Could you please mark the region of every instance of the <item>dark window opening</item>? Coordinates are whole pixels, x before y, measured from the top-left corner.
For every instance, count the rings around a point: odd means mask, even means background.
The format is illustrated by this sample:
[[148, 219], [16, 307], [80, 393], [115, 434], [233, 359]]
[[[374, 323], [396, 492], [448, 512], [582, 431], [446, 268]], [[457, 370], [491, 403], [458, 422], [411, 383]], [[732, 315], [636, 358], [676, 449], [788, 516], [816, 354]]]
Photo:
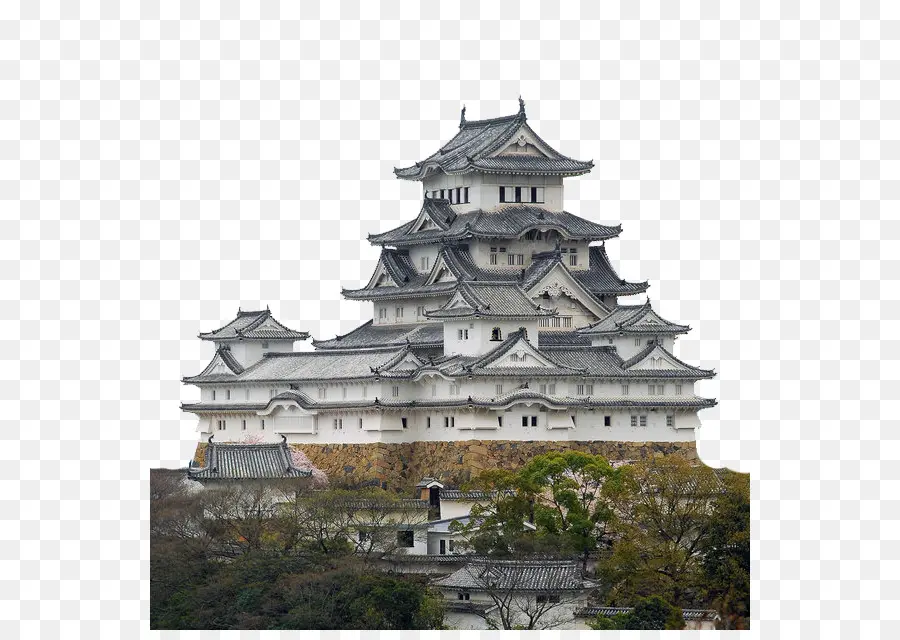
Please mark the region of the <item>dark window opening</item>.
[[414, 534], [413, 530], [401, 530], [397, 532], [397, 542], [400, 547], [410, 548], [414, 546]]
[[502, 330], [498, 327], [493, 327], [491, 334], [491, 341], [502, 341]]
[[608, 416], [604, 416], [604, 426], [611, 426], [611, 416], [607, 415]]
[[537, 416], [531, 416], [531, 426], [537, 426]]
[[401, 421], [402, 427], [403, 429], [407, 429], [408, 426], [407, 419], [406, 417], [401, 417]]
[[519, 203], [522, 202], [522, 188], [520, 187], [515, 187], [515, 202]]
[[446, 553], [446, 541], [442, 538], [439, 542], [439, 554], [441, 555], [445, 555]]

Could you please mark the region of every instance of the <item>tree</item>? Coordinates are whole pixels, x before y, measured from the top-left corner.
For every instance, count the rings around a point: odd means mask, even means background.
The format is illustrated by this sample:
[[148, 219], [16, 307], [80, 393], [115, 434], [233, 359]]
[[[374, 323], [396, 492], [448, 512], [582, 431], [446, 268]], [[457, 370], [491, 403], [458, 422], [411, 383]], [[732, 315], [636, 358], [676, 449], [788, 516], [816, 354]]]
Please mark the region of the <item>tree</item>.
[[611, 554], [602, 564], [604, 581], [609, 587], [608, 600], [629, 604], [640, 596], [661, 595], [667, 600], [681, 606], [696, 605], [699, 597], [699, 563], [702, 551], [710, 535], [714, 503], [723, 492], [723, 485], [713, 470], [702, 465], [694, 465], [678, 456], [666, 456], [643, 461], [621, 468], [622, 474], [606, 487], [606, 492], [616, 512], [615, 541]]
[[749, 629], [750, 610], [750, 475], [727, 472], [723, 476], [725, 490], [715, 500], [709, 532], [701, 548], [704, 590], [718, 611], [725, 629]]
[[598, 614], [596, 618], [588, 623], [591, 628], [597, 630], [672, 630], [683, 629], [685, 625], [681, 609], [670, 604], [658, 596], [653, 596], [639, 599], [632, 610], [627, 613], [621, 613], [610, 616]]

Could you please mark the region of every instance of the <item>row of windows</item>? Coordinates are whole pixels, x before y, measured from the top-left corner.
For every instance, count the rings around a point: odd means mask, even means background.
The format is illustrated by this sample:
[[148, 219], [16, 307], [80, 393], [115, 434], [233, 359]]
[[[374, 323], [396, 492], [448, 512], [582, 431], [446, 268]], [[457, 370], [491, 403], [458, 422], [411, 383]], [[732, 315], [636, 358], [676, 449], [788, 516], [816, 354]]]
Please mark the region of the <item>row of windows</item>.
[[545, 194], [544, 187], [501, 186], [499, 189], [499, 201], [502, 203], [544, 203]]
[[435, 190], [426, 192], [426, 197], [432, 199], [445, 199], [450, 200], [451, 204], [456, 204], [469, 203], [469, 187], [457, 187], [455, 188]]
[[[226, 430], [227, 425], [227, 421], [224, 419], [216, 420], [217, 424], [217, 428], [220, 432]], [[259, 424], [260, 430], [265, 430], [266, 426], [265, 423], [265, 419], [260, 419]], [[247, 420], [242, 418], [241, 422], [241, 426], [242, 430], [247, 430]]]
[[[666, 395], [666, 384], [650, 384], [647, 388], [648, 395]], [[576, 395], [593, 395], [594, 389], [594, 384], [577, 384], [576, 389]], [[556, 384], [539, 384], [540, 393], [551, 394], [556, 394]], [[324, 400], [328, 398], [328, 387], [322, 386], [317, 388], [317, 399]], [[509, 359], [513, 362], [526, 362], [529, 354], [511, 354]], [[449, 395], [460, 395], [460, 384], [449, 384]], [[460, 340], [468, 339], [468, 329], [460, 329], [457, 334]], [[391, 387], [391, 395], [395, 398], [400, 397], [400, 387], [396, 385]], [[630, 384], [621, 384], [621, 395], [630, 395]], [[674, 395], [683, 395], [683, 384], [674, 384]], [[341, 395], [344, 400], [348, 397], [348, 387], [344, 385], [341, 389]], [[229, 388], [218, 392], [224, 391], [225, 399], [231, 400], [232, 392]], [[361, 387], [362, 397], [367, 397], [367, 384]], [[270, 399], [278, 394], [278, 389], [272, 388], [270, 392]], [[432, 385], [432, 397], [437, 397], [437, 385]], [[498, 395], [502, 393], [503, 385], [499, 383], [496, 387]], [[217, 390], [212, 389], [212, 400], [215, 401], [217, 397]], [[246, 398], [250, 400], [250, 389], [246, 389]], [[297, 385], [291, 385], [292, 388], [297, 388]]]
[[524, 254], [519, 254], [509, 253], [506, 247], [501, 247], [491, 246], [489, 253], [489, 265], [495, 265], [504, 264], [504, 258], [501, 256], [506, 255], [505, 262], [508, 266], [524, 266]]
[[541, 317], [539, 320], [539, 327], [550, 328], [571, 328], [573, 325], [573, 318], [570, 316], [554, 316], [552, 317]]
[[[394, 318], [396, 322], [401, 322], [405, 315], [404, 307], [395, 307], [394, 312]], [[426, 307], [421, 305], [416, 307], [416, 316], [417, 320], [421, 320], [425, 318]], [[379, 321], [386, 321], [389, 316], [389, 309], [385, 307], [381, 307], [379, 310]]]

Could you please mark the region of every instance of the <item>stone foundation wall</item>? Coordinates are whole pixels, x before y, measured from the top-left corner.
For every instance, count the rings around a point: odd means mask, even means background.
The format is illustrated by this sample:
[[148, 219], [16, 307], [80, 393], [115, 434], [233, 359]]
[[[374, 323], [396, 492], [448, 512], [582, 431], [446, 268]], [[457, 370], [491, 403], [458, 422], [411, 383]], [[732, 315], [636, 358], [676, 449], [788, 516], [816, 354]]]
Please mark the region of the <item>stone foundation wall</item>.
[[[522, 466], [534, 456], [553, 451], [579, 450], [602, 455], [610, 460], [635, 460], [660, 455], [678, 454], [692, 460], [698, 460], [695, 442], [623, 442], [601, 441], [522, 441], [468, 440], [447, 442], [377, 443], [355, 444], [291, 444], [290, 446], [303, 451], [315, 466], [327, 474], [331, 482], [336, 485], [351, 484], [375, 480], [396, 491], [409, 492], [422, 477], [429, 476], [439, 478], [447, 487], [458, 487], [485, 469], [494, 468], [516, 469]], [[205, 454], [206, 443], [200, 443], [194, 460], [202, 464]]]

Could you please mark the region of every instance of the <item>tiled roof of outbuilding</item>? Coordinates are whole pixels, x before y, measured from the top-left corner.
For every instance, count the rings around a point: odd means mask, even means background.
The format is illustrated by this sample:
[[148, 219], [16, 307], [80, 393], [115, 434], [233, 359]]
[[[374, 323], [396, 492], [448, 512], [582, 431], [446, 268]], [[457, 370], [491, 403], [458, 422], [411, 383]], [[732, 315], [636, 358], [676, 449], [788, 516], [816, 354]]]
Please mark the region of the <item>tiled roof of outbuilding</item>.
[[[234, 357], [227, 345], [221, 345], [217, 350], [207, 367], [198, 375], [184, 378], [184, 382], [213, 382], [233, 380], [237, 375], [243, 372], [244, 368]], [[217, 364], [221, 361], [227, 368], [229, 373], [212, 373], [219, 368]]]
[[214, 443], [211, 436], [206, 453], [206, 466], [202, 468], [188, 468], [188, 478], [196, 480], [237, 480], [299, 478], [311, 476], [312, 471], [300, 469], [294, 466], [285, 440], [276, 444], [228, 444]]
[[243, 311], [239, 310], [236, 318], [224, 326], [214, 331], [206, 333], [200, 333], [199, 337], [204, 340], [229, 341], [245, 339], [258, 340], [305, 340], [309, 337], [309, 333], [290, 329], [273, 318], [270, 309], [255, 311]]
[[357, 351], [353, 352], [324, 350], [312, 352], [268, 353], [257, 363], [247, 369], [240, 375], [239, 380], [243, 382], [258, 381], [284, 381], [350, 379], [371, 378], [374, 371], [392, 361], [402, 350], [393, 350]]
[[[574, 616], [580, 618], [594, 618], [599, 615], [606, 617], [610, 617], [619, 614], [627, 614], [633, 611], [634, 607], [585, 607], [577, 609], [574, 613]], [[685, 621], [714, 621], [720, 618], [719, 614], [715, 610], [689, 609], [682, 609], [682, 616]]]
[[[573, 159], [561, 154], [546, 143], [527, 125], [524, 108], [521, 102], [519, 113], [510, 116], [466, 122], [464, 108], [459, 132], [436, 152], [424, 160], [412, 166], [394, 170], [396, 177], [411, 180], [421, 180], [430, 172], [441, 171], [450, 175], [478, 171], [494, 173], [517, 173], [549, 175], [579, 175], [589, 172], [594, 164], [590, 161], [586, 162]], [[491, 156], [509, 142], [522, 126], [539, 143], [546, 156]]]
[[580, 564], [569, 561], [537, 560], [491, 560], [471, 562], [447, 577], [436, 580], [433, 584], [439, 587], [476, 590], [486, 590], [497, 589], [513, 591], [579, 591], [596, 587], [597, 583], [582, 577]]
[[447, 241], [459, 241], [474, 237], [483, 238], [515, 239], [532, 229], [556, 229], [564, 238], [587, 240], [604, 240], [621, 234], [621, 225], [611, 226], [602, 225], [564, 211], [551, 211], [539, 206], [520, 204], [506, 206], [494, 211], [479, 210], [457, 214], [452, 223], [447, 229], [433, 229], [422, 231], [412, 231], [415, 220], [383, 233], [368, 236], [369, 242], [378, 245], [408, 246], [420, 244], [434, 244]]

